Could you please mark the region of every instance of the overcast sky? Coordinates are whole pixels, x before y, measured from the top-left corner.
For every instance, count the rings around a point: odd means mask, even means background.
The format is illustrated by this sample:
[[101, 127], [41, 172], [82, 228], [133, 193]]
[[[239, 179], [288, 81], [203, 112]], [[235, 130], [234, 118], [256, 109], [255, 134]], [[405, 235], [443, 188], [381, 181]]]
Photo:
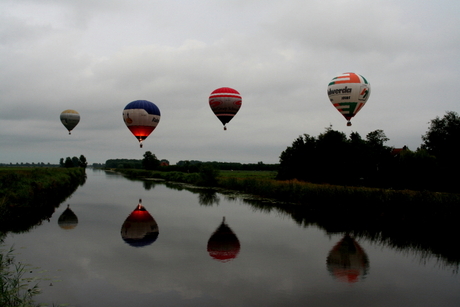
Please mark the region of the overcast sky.
[[[414, 151], [422, 142], [421, 136], [428, 130], [430, 120], [449, 111], [459, 111], [458, 86], [460, 71], [460, 0], [285, 0], [197, 0], [193, 1], [115, 0], [0, 0], [0, 163], [33, 162], [58, 163], [61, 157], [85, 155], [89, 163], [103, 162], [111, 158], [141, 159], [145, 151], [152, 151], [159, 159], [167, 159], [173, 164], [181, 160], [220, 161], [250, 163], [277, 163], [281, 152], [303, 133], [316, 136], [330, 126], [349, 135], [353, 131], [364, 137], [371, 131], [382, 129], [390, 140], [385, 145], [399, 147], [406, 145]], [[330, 102], [326, 91], [328, 83], [335, 76], [345, 72], [360, 73], [370, 82], [372, 89], [368, 102], [352, 121], [353, 126], [347, 128], [346, 121]], [[140, 99], [153, 101], [161, 111], [161, 122], [140, 149], [137, 141], [123, 123], [122, 112], [127, 103]], [[208, 98], [212, 90], [225, 86], [238, 90], [243, 98], [242, 106], [225, 131], [209, 107]], [[59, 120], [60, 112], [72, 108], [80, 113], [81, 120], [70, 136]]]

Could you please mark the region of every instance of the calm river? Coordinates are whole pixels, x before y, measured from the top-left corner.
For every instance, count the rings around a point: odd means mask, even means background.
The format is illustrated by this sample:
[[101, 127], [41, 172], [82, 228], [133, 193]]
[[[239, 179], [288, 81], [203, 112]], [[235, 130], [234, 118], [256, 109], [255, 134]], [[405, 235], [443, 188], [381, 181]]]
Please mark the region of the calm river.
[[[66, 304], [83, 307], [120, 306], [214, 306], [363, 306], [460, 306], [460, 279], [455, 266], [450, 266], [426, 253], [399, 248], [394, 249], [364, 238], [354, 238], [341, 233], [329, 233], [316, 226], [301, 226], [288, 216], [275, 210], [259, 210], [240, 199], [226, 196], [222, 194], [202, 195], [178, 188], [172, 189], [162, 183], [131, 181], [119, 175], [88, 169], [87, 182], [58, 208], [50, 220], [23, 234], [9, 234], [5, 242], [7, 247], [14, 244], [18, 260], [38, 268], [31, 273], [41, 277], [40, 286], [44, 292], [36, 297], [37, 302], [51, 305]], [[144, 209], [133, 212], [138, 206], [140, 198]]]

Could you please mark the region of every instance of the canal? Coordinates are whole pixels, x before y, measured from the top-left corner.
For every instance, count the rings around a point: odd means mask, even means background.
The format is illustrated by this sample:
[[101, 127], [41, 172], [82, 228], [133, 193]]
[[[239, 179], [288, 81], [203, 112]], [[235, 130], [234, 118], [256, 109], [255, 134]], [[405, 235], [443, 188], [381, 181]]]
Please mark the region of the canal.
[[66, 304], [83, 307], [118, 306], [363, 306], [460, 306], [460, 281], [457, 265], [445, 261], [427, 251], [391, 246], [364, 236], [358, 237], [341, 232], [332, 232], [315, 225], [302, 225], [280, 211], [256, 206], [239, 197], [218, 193], [203, 193], [152, 181], [131, 181], [118, 174], [88, 169], [86, 183], [58, 207], [51, 218], [26, 233], [7, 235], [5, 246], [14, 246], [17, 260], [32, 265], [31, 276], [39, 276], [42, 293], [36, 297], [37, 302], [51, 305]]

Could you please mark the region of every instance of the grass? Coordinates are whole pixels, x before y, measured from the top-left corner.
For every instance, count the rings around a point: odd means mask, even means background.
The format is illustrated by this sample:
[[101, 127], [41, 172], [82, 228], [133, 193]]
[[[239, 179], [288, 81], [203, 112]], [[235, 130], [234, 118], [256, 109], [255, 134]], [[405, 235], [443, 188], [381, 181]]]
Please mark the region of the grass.
[[37, 279], [33, 278], [26, 278], [25, 274], [31, 270], [27, 266], [19, 262], [15, 261], [13, 250], [12, 248], [7, 251], [0, 250], [0, 306], [5, 307], [29, 307], [36, 306], [33, 299], [34, 296], [40, 293], [40, 289], [38, 287]]
[[76, 190], [78, 186], [83, 184], [86, 177], [85, 170], [81, 168], [0, 168], [0, 233], [8, 231], [24, 231], [51, 215], [56, 207]]
[[[51, 216], [57, 206], [74, 192], [79, 186], [84, 184], [86, 177], [85, 170], [81, 168], [0, 168], [0, 245], [7, 232], [23, 232]], [[40, 291], [37, 278], [25, 277], [31, 272], [28, 266], [15, 260], [14, 252], [12, 248], [7, 251], [0, 249], [0, 307], [28, 307], [37, 306], [33, 299]]]
[[226, 170], [224, 171], [220, 171], [219, 176], [219, 177], [223, 179], [226, 178], [249, 179], [249, 178], [261, 180], [271, 179], [275, 179], [277, 172], [273, 171], [238, 171], [240, 170], [234, 171], [230, 171]]
[[0, 204], [8, 203], [12, 205], [21, 205], [23, 202], [31, 197], [46, 193], [46, 192], [77, 181], [81, 181], [82, 176], [84, 176], [84, 169], [78, 168], [0, 168]]

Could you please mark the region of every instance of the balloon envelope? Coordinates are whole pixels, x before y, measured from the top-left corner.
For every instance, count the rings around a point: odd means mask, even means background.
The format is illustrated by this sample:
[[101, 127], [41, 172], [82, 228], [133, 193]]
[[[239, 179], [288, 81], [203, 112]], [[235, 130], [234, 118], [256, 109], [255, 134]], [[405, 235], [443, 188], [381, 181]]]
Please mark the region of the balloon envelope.
[[345, 73], [332, 79], [328, 86], [327, 90], [330, 101], [334, 106], [348, 121], [347, 125], [351, 126], [350, 120], [360, 111], [367, 101], [370, 95], [370, 85], [364, 77], [355, 73]]
[[69, 134], [71, 134], [71, 130], [78, 124], [80, 120], [80, 116], [78, 112], [74, 110], [69, 109], [64, 111], [60, 114], [60, 119], [62, 123], [66, 128], [69, 132]]
[[222, 123], [224, 125], [224, 129], [226, 129], [225, 125], [234, 117], [239, 110], [242, 104], [242, 98], [239, 92], [231, 88], [227, 87], [223, 87], [217, 89], [212, 92], [209, 98], [209, 104], [211, 108], [214, 113]]
[[132, 102], [131, 102], [124, 108], [123, 113], [123, 118], [125, 123], [128, 128], [139, 141], [142, 148], [142, 141], [146, 139], [156, 127], [159, 123], [161, 114], [159, 108], [153, 103], [149, 101], [145, 100], [137, 100]]

